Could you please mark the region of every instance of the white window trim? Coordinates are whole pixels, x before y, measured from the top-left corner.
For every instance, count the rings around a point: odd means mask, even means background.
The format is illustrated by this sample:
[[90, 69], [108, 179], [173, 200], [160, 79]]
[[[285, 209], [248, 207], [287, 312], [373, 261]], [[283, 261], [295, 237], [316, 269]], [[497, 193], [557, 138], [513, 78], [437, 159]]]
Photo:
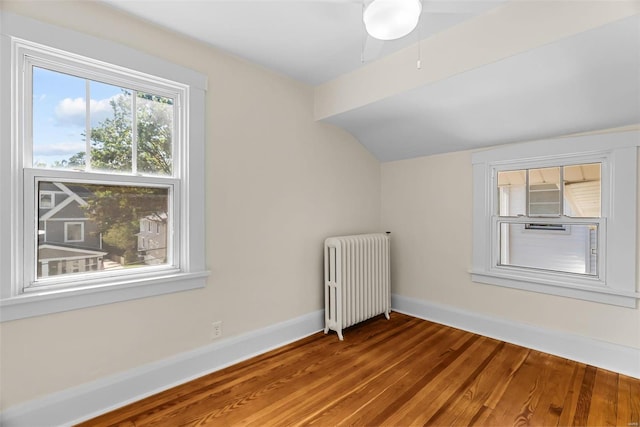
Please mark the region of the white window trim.
[[[626, 132], [563, 138], [510, 145], [474, 153], [472, 157], [473, 169], [473, 260], [471, 274], [473, 282], [502, 286], [628, 307], [636, 307], [640, 294], [637, 290], [637, 252], [636, 248], [637, 224], [637, 148], [640, 144], [640, 132]], [[602, 218], [600, 222], [601, 247], [607, 249], [600, 254], [600, 276], [592, 278], [579, 275], [540, 271], [516, 267], [496, 266], [499, 238], [496, 231], [497, 193], [493, 174], [500, 169], [524, 169], [533, 165], [545, 166], [550, 165], [587, 163], [598, 160], [603, 161], [602, 180]], [[594, 221], [588, 218], [572, 219], [562, 218], [562, 222], [588, 223]]]
[[[204, 287], [209, 273], [205, 267], [204, 214], [204, 190], [205, 106], [206, 77], [194, 71], [118, 44], [6, 12], [0, 10], [0, 17], [3, 27], [0, 43], [0, 109], [11, 112], [0, 117], [1, 139], [13, 143], [0, 145], [0, 184], [3, 194], [10, 195], [8, 203], [0, 204], [0, 234], [9, 237], [0, 241], [0, 321], [6, 321], [198, 288]], [[20, 292], [25, 283], [21, 273], [23, 245], [22, 241], [23, 219], [23, 206], [33, 206], [33, 203], [25, 203], [22, 187], [21, 147], [17, 142], [21, 132], [15, 111], [17, 98], [16, 77], [17, 68], [12, 59], [16, 38], [89, 58], [184, 84], [188, 89], [184, 107], [188, 110], [189, 120], [184, 130], [188, 143], [183, 149], [177, 167], [182, 172], [179, 187], [181, 206], [179, 244], [179, 269], [171, 269], [151, 274], [134, 274], [92, 282], [90, 286], [67, 288], [62, 292], [54, 287], [27, 293]]]
[[[84, 221], [75, 221], [71, 222], [64, 222], [64, 243], [84, 242]], [[73, 240], [69, 239], [68, 232], [68, 228], [73, 225], [80, 225], [81, 229], [81, 233], [80, 231], [81, 236], [80, 240]]]

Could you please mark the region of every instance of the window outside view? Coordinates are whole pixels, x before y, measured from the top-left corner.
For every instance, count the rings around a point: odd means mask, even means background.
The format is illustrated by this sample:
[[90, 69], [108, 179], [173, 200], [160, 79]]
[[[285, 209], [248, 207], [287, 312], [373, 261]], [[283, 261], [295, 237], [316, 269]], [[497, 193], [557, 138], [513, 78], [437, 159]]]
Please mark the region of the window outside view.
[[[598, 220], [601, 216], [601, 165], [596, 163], [547, 168], [528, 169], [498, 172], [499, 217], [517, 217], [517, 220], [499, 221], [500, 252], [499, 264], [503, 266], [513, 266], [594, 276], [598, 276]], [[585, 219], [584, 223], [571, 223], [563, 218]], [[588, 218], [597, 219], [589, 222]]]
[[37, 278], [105, 270], [113, 270], [163, 264], [168, 263], [169, 209], [171, 195], [170, 186], [137, 184], [129, 185], [138, 176], [172, 176], [173, 113], [174, 99], [111, 85], [33, 66], [33, 144], [32, 163], [34, 168], [54, 170], [72, 170], [82, 172], [104, 172], [122, 175], [124, 183], [94, 182], [90, 174], [84, 174], [78, 180], [42, 178], [36, 182], [38, 223]]

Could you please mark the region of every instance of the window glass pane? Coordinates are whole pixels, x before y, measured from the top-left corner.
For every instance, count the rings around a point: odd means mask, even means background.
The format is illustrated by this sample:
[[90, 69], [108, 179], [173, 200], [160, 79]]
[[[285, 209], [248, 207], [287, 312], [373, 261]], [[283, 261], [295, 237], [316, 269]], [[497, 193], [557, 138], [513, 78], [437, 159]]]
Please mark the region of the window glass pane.
[[[33, 167], [85, 170], [88, 156], [91, 160], [91, 170], [133, 174], [173, 176], [174, 99], [137, 91], [41, 68], [33, 67]], [[90, 152], [87, 157], [86, 146], [87, 125], [90, 130]], [[134, 95], [136, 107], [135, 115], [132, 109]]]
[[529, 185], [529, 216], [557, 216], [561, 215], [560, 182], [560, 167], [547, 168], [528, 169]]
[[575, 224], [552, 224], [500, 223], [500, 257], [499, 264], [505, 266], [512, 266], [579, 274], [597, 276], [598, 237], [598, 224], [579, 225]]
[[132, 94], [130, 90], [108, 84], [90, 81], [91, 100], [90, 104], [91, 120], [91, 168], [94, 170], [129, 173], [132, 171]]
[[[37, 271], [37, 279], [56, 275], [122, 269], [167, 264], [168, 227], [171, 221], [168, 215], [169, 197], [169, 188], [164, 188], [39, 181], [38, 191], [51, 191], [57, 188], [60, 199], [55, 209], [46, 209], [39, 204]], [[147, 231], [147, 224], [153, 224], [153, 232]], [[64, 218], [73, 218], [79, 221], [60, 221]]]
[[66, 236], [65, 241], [70, 242], [83, 242], [83, 223], [65, 223], [65, 230]]
[[564, 214], [573, 217], [601, 217], [601, 163], [574, 165], [564, 167]]
[[172, 176], [172, 144], [174, 103], [172, 99], [144, 93], [138, 93], [136, 118], [137, 122], [137, 162], [138, 172], [145, 174]]
[[40, 168], [76, 169], [84, 169], [84, 154], [86, 150], [86, 96], [85, 79], [33, 66], [33, 77], [32, 92], [33, 96], [32, 119], [33, 151], [32, 166]]
[[526, 170], [516, 170], [514, 171], [504, 171], [498, 172], [499, 209], [499, 215], [504, 216], [509, 216], [526, 215]]
[[40, 208], [47, 209], [54, 207], [55, 202], [55, 198], [54, 193], [46, 192], [42, 192], [39, 194], [40, 202]]

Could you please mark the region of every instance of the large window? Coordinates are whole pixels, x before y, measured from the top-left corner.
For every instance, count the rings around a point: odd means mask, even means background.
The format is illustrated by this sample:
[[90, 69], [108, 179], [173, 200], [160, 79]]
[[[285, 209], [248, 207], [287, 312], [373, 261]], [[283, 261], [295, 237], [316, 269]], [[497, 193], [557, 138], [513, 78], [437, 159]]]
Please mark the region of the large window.
[[634, 306], [639, 295], [636, 289], [636, 203], [637, 133], [623, 133], [527, 143], [474, 153], [474, 245], [472, 277], [473, 281], [626, 306]]
[[[43, 245], [47, 245], [47, 254], [54, 248], [59, 249], [59, 258], [78, 260], [87, 250], [104, 252], [104, 261], [92, 276], [126, 276], [145, 267], [179, 269], [179, 249], [171, 236], [181, 233], [180, 224], [174, 220], [181, 202], [179, 197], [181, 145], [186, 144], [181, 128], [188, 118], [176, 108], [184, 102], [186, 91], [183, 85], [148, 75], [144, 76], [103, 64], [92, 63], [86, 58], [69, 55], [41, 46], [17, 42], [16, 46], [22, 69], [17, 81], [22, 90], [18, 95], [18, 117], [25, 130], [22, 139], [25, 204], [39, 203], [33, 211], [37, 220], [24, 223], [24, 262], [27, 275], [21, 292], [48, 286], [78, 286], [68, 276], [81, 277], [84, 283], [88, 278], [78, 274], [85, 272], [75, 268], [44, 276], [32, 273], [42, 270], [40, 252]], [[164, 239], [164, 256], [157, 258], [152, 265], [137, 246], [139, 224], [154, 215], [165, 219], [168, 235]], [[46, 210], [52, 206], [43, 196], [48, 188], [59, 189], [63, 195], [57, 208]]]
[[[11, 121], [3, 118], [4, 138], [12, 141], [10, 154], [2, 159], [3, 180], [10, 183], [11, 206], [2, 208], [11, 228], [3, 252], [11, 255], [0, 260], [10, 273], [2, 277], [2, 319], [10, 319], [199, 287], [204, 285], [203, 202], [204, 78], [193, 72], [117, 45], [11, 16], [6, 19], [9, 37], [2, 40], [2, 107], [11, 111]], [[146, 227], [155, 227], [152, 239]]]

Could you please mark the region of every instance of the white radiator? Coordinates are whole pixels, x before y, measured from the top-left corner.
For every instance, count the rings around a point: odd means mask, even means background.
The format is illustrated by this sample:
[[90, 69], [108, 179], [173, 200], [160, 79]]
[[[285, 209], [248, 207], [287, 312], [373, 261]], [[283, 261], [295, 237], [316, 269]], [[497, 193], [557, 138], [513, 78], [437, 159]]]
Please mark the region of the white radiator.
[[357, 323], [383, 313], [389, 320], [390, 308], [390, 240], [388, 234], [378, 233], [336, 237], [332, 237], [325, 240], [324, 253], [325, 275], [325, 324], [324, 333], [334, 329], [343, 341], [342, 330]]

